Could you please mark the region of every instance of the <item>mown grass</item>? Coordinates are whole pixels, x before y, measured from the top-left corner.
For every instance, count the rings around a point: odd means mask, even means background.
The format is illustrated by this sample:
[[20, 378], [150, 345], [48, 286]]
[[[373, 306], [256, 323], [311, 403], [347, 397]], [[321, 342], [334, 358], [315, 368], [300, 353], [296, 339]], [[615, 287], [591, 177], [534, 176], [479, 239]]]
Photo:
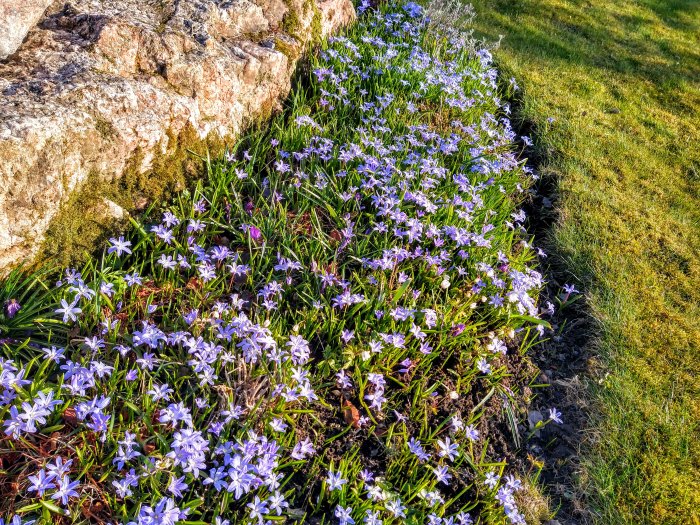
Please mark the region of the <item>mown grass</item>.
[[477, 33], [493, 41], [504, 35], [496, 60], [506, 79], [512, 74], [522, 86], [518, 117], [535, 128], [537, 152], [543, 157], [541, 171], [557, 180], [559, 217], [550, 240], [565, 269], [585, 285], [590, 310], [599, 323], [591, 349], [602, 357], [599, 381], [591, 383], [592, 415], [589, 444], [583, 448], [583, 478], [597, 522], [606, 524], [629, 523], [697, 523], [700, 518], [700, 393], [697, 380], [700, 369], [700, 42], [700, 3], [690, 0], [588, 1], [560, 0], [475, 0]]
[[[22, 282], [17, 272], [0, 290], [3, 302], [0, 417], [5, 435], [0, 440], [0, 508], [40, 523], [136, 523], [140, 525], [301, 523], [522, 524], [534, 498], [525, 478], [537, 473], [510, 459], [526, 438], [521, 405], [532, 398], [527, 352], [545, 329], [536, 302], [542, 282], [520, 209], [530, 180], [527, 168], [518, 159], [488, 53], [449, 42], [426, 26], [420, 6], [409, 4], [369, 13], [344, 37], [326, 43], [310, 61], [310, 73], [292, 92], [285, 111], [266, 128], [246, 135], [223, 159], [206, 159], [206, 177], [170, 202], [156, 204], [100, 256], [92, 259], [79, 272], [68, 268], [51, 288], [39, 277]], [[59, 470], [56, 457], [74, 461], [58, 477], [34, 478], [47, 469]], [[77, 483], [75, 493], [58, 498], [58, 480]], [[557, 419], [556, 411], [537, 428]], [[305, 442], [315, 450], [296, 449]]]

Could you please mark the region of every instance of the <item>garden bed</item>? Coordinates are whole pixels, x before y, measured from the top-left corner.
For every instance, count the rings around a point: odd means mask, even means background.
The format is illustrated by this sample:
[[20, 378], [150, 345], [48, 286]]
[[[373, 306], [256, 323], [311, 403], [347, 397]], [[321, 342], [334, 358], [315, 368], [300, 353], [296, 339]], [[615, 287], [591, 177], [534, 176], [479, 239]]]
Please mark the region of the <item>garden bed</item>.
[[[112, 239], [104, 254], [80, 270], [67, 269], [54, 288], [40, 275], [21, 283], [16, 271], [5, 284], [2, 372], [4, 437], [1, 443], [0, 504], [22, 524], [36, 518], [43, 523], [264, 523], [525, 523], [523, 497], [529, 472], [515, 453], [527, 437], [521, 408], [533, 398], [531, 383], [536, 373], [525, 354], [546, 329], [536, 300], [543, 284], [520, 208], [532, 176], [516, 155], [506, 106], [501, 101], [489, 53], [429, 25], [420, 6], [410, 3], [376, 10], [361, 6], [362, 18], [345, 36], [333, 38], [310, 61], [308, 78], [296, 86], [283, 113], [266, 129], [249, 133], [224, 159], [206, 161], [206, 178], [172, 202], [155, 206], [123, 236]], [[537, 428], [559, 417], [555, 409]]]

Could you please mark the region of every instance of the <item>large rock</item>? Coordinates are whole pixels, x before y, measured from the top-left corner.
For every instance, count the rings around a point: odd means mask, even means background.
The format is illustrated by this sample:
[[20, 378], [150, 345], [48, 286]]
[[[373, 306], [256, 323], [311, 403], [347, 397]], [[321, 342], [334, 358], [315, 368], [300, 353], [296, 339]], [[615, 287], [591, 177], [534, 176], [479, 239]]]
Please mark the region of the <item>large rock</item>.
[[110, 181], [130, 170], [145, 172], [162, 156], [173, 155], [185, 133], [200, 138], [237, 136], [248, 122], [269, 113], [290, 90], [290, 80], [296, 61], [313, 36], [327, 35], [353, 19], [355, 11], [350, 0], [76, 0], [70, 4], [52, 6], [38, 26], [30, 31], [20, 49], [0, 66], [0, 269], [35, 256], [47, 229], [64, 202], [88, 180]]
[[30, 29], [37, 23], [53, 0], [0, 0], [0, 59], [4, 59], [9, 55], [15, 52], [22, 42]]

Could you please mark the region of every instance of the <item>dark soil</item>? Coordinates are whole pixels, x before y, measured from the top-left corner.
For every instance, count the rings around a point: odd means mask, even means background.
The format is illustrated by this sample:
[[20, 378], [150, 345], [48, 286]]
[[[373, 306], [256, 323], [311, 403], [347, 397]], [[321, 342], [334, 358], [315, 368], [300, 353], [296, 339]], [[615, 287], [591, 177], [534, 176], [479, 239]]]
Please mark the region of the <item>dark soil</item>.
[[[593, 350], [593, 336], [596, 331], [596, 324], [582, 297], [562, 310], [558, 308], [549, 320], [553, 329], [546, 334], [547, 340], [531, 349], [528, 355], [540, 371], [537, 383], [549, 385], [538, 392], [530, 410], [539, 410], [546, 420], [549, 407], [556, 407], [562, 414], [563, 425], [551, 423], [536, 434], [525, 446], [525, 453], [544, 463], [540, 478], [547, 494], [558, 508], [557, 517], [551, 523], [563, 525], [578, 525], [592, 523], [592, 517], [584, 502], [580, 472], [579, 451], [585, 443], [585, 433], [589, 426], [589, 405], [586, 392], [586, 381], [594, 375], [595, 357]], [[535, 238], [535, 244], [546, 252], [547, 258], [540, 258], [540, 270], [544, 275], [547, 286], [539, 301], [542, 306], [548, 300], [555, 304], [564, 284], [576, 284], [576, 278], [567, 272], [563, 255], [557, 251], [557, 246], [551, 241], [557, 222], [558, 181], [554, 175], [540, 172], [541, 178], [534, 187], [534, 192], [524, 208], [529, 217], [528, 230]], [[538, 173], [548, 157], [554, 153], [536, 147], [528, 148], [521, 144], [528, 165]], [[536, 137], [538, 132], [529, 122], [518, 122], [516, 117], [514, 124], [515, 130], [521, 135]], [[519, 100], [512, 100], [514, 115], [518, 114]]]

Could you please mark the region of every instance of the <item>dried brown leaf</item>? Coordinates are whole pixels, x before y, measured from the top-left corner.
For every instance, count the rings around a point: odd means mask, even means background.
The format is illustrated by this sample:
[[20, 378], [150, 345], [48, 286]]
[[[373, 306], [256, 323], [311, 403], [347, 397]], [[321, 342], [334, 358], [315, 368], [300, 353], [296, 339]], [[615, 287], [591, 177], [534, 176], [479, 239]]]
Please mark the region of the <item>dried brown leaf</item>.
[[342, 405], [342, 409], [344, 418], [346, 423], [354, 428], [359, 428], [359, 423], [360, 415], [358, 409], [348, 400], [343, 400]]
[[68, 426], [75, 427], [78, 425], [78, 419], [76, 411], [73, 407], [68, 407], [63, 413], [63, 419]]

